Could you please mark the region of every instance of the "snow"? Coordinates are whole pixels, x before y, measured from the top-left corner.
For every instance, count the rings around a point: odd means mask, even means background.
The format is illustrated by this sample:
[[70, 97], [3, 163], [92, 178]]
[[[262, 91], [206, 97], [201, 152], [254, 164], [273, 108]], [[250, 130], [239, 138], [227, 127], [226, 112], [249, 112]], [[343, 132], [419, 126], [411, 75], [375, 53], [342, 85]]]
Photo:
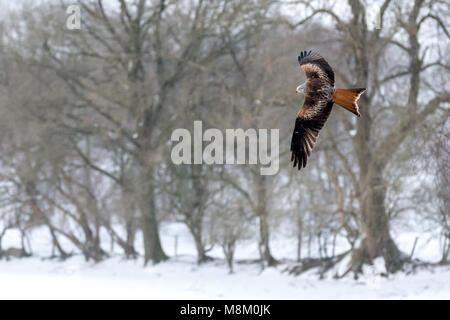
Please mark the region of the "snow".
[[229, 275], [223, 262], [215, 262], [197, 267], [191, 257], [186, 257], [153, 266], [143, 267], [142, 261], [125, 261], [120, 258], [113, 258], [99, 264], [87, 263], [80, 257], [74, 257], [65, 262], [43, 261], [37, 258], [0, 262], [0, 299], [188, 299], [450, 299], [450, 267], [442, 267], [421, 271], [413, 275], [400, 274], [389, 278], [381, 277], [375, 274], [362, 280], [344, 279], [339, 280], [331, 279], [319, 280], [317, 276], [311, 275], [295, 277], [282, 272], [285, 267], [261, 269], [256, 265], [236, 265], [236, 273]]
[[[373, 266], [365, 266], [365, 275], [356, 281], [351, 276], [338, 280], [334, 279], [330, 273], [321, 281], [315, 269], [298, 276], [289, 275], [285, 270], [292, 263], [295, 252], [295, 243], [292, 239], [274, 236], [273, 249], [277, 258], [283, 258], [286, 262], [275, 268], [267, 268], [262, 271], [260, 264], [236, 263], [234, 274], [229, 274], [220, 249], [216, 248], [209, 253], [217, 260], [198, 267], [195, 262], [195, 247], [184, 225], [171, 223], [162, 226], [161, 231], [164, 250], [173, 257], [167, 262], [144, 267], [142, 259], [126, 260], [117, 252], [110, 258], [100, 263], [86, 262], [81, 255], [77, 255], [63, 262], [46, 259], [50, 254], [48, 233], [43, 227], [34, 231], [30, 240], [35, 257], [23, 259], [0, 260], [0, 299], [199, 299], [450, 299], [450, 267], [436, 267], [418, 270], [411, 274], [401, 273], [384, 277], [385, 270], [383, 259], [377, 259]], [[415, 256], [437, 257], [439, 246], [431, 238], [418, 243]], [[255, 240], [241, 243], [236, 254], [237, 259], [252, 259], [258, 256]], [[14, 230], [10, 230], [5, 237], [3, 245], [5, 249], [11, 246], [18, 247], [20, 242], [20, 234]], [[399, 239], [399, 245], [409, 250], [417, 234], [403, 233]], [[335, 267], [341, 274], [348, 262], [348, 258]], [[175, 257], [174, 238], [178, 237], [177, 257]], [[67, 242], [62, 242], [67, 251], [74, 250]], [[422, 233], [420, 239], [428, 239]]]

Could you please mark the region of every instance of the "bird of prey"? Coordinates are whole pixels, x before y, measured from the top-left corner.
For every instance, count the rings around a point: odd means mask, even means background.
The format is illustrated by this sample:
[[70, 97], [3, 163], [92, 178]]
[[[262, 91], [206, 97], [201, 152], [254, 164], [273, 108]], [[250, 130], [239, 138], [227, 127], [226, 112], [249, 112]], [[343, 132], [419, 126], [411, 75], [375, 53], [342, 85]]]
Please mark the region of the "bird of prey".
[[297, 87], [296, 92], [305, 95], [304, 103], [297, 115], [295, 126], [291, 142], [291, 158], [294, 168], [298, 166], [298, 170], [305, 167], [308, 159], [319, 135], [319, 132], [325, 124], [329, 116], [334, 103], [344, 108], [360, 117], [359, 109], [357, 101], [366, 88], [346, 89], [338, 89], [334, 87], [334, 72], [328, 63], [318, 52], [304, 51], [298, 57], [298, 61], [307, 78], [305, 83]]

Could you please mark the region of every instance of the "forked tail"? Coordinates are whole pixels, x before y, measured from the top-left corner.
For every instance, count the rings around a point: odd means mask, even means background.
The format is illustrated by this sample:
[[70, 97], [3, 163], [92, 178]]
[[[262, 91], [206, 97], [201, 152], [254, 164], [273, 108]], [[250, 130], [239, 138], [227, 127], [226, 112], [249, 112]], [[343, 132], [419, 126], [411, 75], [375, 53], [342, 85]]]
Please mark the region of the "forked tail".
[[358, 108], [357, 102], [362, 93], [366, 90], [365, 88], [347, 89], [340, 89], [336, 88], [334, 93], [333, 96], [333, 101], [337, 104], [358, 116], [360, 116], [359, 107]]

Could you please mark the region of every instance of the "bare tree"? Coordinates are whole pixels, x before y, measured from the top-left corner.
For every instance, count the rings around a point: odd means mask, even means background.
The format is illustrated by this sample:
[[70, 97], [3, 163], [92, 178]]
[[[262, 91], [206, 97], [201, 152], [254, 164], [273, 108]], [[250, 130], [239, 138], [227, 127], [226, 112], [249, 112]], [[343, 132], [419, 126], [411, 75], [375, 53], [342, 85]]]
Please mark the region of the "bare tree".
[[[416, 127], [439, 109], [442, 103], [448, 102], [450, 98], [446, 92], [436, 92], [435, 96], [424, 103], [419, 103], [419, 89], [421, 82], [421, 74], [428, 68], [442, 65], [438, 62], [425, 63], [423, 54], [426, 50], [419, 42], [420, 31], [427, 19], [435, 19], [446, 32], [438, 13], [440, 2], [416, 0], [411, 8], [394, 7], [390, 0], [384, 1], [380, 8], [381, 29], [371, 29], [367, 19], [367, 9], [360, 0], [348, 0], [349, 18], [338, 15], [329, 7], [318, 7], [308, 3], [303, 4], [312, 13], [293, 27], [300, 26], [318, 14], [330, 16], [341, 36], [342, 50], [348, 56], [350, 77], [337, 68], [338, 77], [348, 86], [368, 87], [368, 94], [362, 96], [361, 103], [362, 115], [355, 125], [344, 118], [344, 126], [350, 132], [356, 129], [356, 135], [349, 135], [356, 159], [345, 166], [347, 173], [352, 179], [360, 206], [360, 218], [364, 235], [364, 239], [359, 250], [355, 251], [353, 264], [357, 266], [381, 256], [385, 259], [387, 270], [392, 272], [401, 269], [403, 258], [390, 234], [389, 219], [386, 212], [385, 203], [387, 188], [384, 172], [392, 161], [400, 145], [412, 135]], [[399, 104], [398, 100], [383, 107], [382, 87], [401, 77], [409, 77], [409, 87], [404, 104]], [[405, 69], [398, 72], [385, 75], [380, 74], [383, 56], [394, 53], [405, 54], [409, 61]], [[398, 120], [392, 129], [384, 128], [379, 124], [386, 117]], [[408, 39], [407, 43], [398, 42], [395, 36], [399, 27], [403, 29]], [[394, 12], [395, 24], [391, 27], [386, 23], [388, 8]], [[424, 12], [427, 5], [435, 12], [428, 15]], [[348, 161], [348, 154], [340, 158], [344, 164]], [[393, 46], [401, 49], [403, 53], [397, 52]]]

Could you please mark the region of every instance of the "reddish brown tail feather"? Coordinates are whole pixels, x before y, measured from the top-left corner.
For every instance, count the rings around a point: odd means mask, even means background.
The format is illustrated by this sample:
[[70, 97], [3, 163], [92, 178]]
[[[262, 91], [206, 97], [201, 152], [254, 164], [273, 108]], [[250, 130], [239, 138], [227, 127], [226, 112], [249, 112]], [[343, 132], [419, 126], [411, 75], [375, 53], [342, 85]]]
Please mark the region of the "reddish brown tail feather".
[[354, 89], [335, 89], [335, 91], [333, 95], [333, 101], [337, 104], [358, 116], [360, 116], [359, 108], [357, 104], [357, 102], [362, 93], [367, 89], [364, 88], [358, 88]]

